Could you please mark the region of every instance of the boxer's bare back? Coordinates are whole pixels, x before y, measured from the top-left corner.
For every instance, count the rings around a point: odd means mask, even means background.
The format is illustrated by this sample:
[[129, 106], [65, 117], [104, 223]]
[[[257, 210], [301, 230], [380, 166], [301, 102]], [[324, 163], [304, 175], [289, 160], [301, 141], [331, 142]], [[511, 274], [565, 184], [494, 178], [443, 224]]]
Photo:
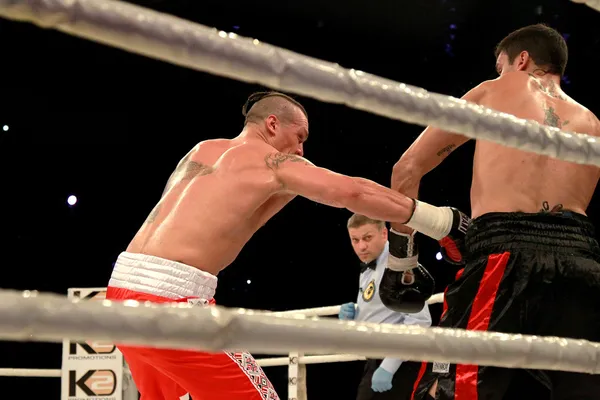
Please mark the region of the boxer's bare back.
[[[303, 157], [303, 144], [308, 136], [308, 122], [304, 112], [290, 104], [282, 108], [277, 103], [281, 98], [262, 100], [263, 103], [274, 102], [272, 106], [257, 104], [248, 115], [253, 119], [237, 138], [209, 140], [199, 143], [181, 160], [169, 179], [162, 196], [127, 248], [128, 252], [151, 255], [187, 264], [215, 275], [232, 262], [255, 232], [297, 195], [331, 206], [343, 208], [378, 219], [404, 223], [412, 216], [414, 202], [405, 196], [367, 179], [346, 176], [315, 166]], [[268, 113], [269, 107], [273, 108], [273, 114]], [[303, 223], [297, 220], [293, 224]]]
[[[476, 144], [471, 195], [473, 218], [488, 212], [509, 212], [518, 211], [529, 212], [570, 210], [584, 215], [600, 176], [600, 169], [594, 166], [576, 164], [479, 140]], [[490, 108], [502, 111], [524, 119], [534, 120], [542, 124], [556, 127], [562, 130], [600, 136], [600, 125], [597, 118], [588, 110], [566, 95], [551, 78], [523, 72], [512, 72], [492, 82], [483, 94], [480, 104]]]
[[[264, 160], [267, 151], [276, 152], [274, 148], [266, 149], [267, 145], [256, 140], [244, 141], [222, 139], [201, 142], [182, 159], [169, 179], [162, 196], [128, 247], [127, 251], [152, 255], [188, 264], [215, 275], [234, 260], [244, 245], [259, 228], [293, 198], [293, 194], [279, 193], [280, 185]], [[262, 150], [263, 154], [253, 155]]]
[[[584, 215], [593, 194], [600, 175], [600, 169], [594, 166], [576, 164], [504, 146], [487, 141], [477, 140], [473, 163], [473, 174], [471, 190], [471, 206], [473, 219], [488, 212], [532, 212], [570, 210]], [[485, 82], [471, 90], [462, 98], [486, 107], [568, 131], [600, 136], [600, 123], [592, 113], [569, 97], [561, 90], [556, 76], [521, 71], [507, 72], [495, 80]], [[420, 177], [434, 168], [458, 147], [468, 141], [467, 137], [446, 132], [434, 127], [428, 127], [396, 164], [391, 187], [409, 196], [417, 196]], [[402, 171], [419, 169], [418, 179]], [[499, 72], [502, 72], [503, 62], [509, 62], [501, 56], [498, 61]]]

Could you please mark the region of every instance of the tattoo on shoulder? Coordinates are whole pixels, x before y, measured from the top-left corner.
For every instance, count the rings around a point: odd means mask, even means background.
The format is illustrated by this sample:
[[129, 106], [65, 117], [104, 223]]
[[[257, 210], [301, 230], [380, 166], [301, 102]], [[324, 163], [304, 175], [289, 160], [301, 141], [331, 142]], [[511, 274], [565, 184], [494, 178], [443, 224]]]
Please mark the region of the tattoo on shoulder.
[[214, 172], [214, 167], [201, 163], [184, 159], [177, 167], [170, 177], [167, 183], [163, 192], [163, 196], [167, 192], [176, 184], [181, 181], [190, 180], [197, 176], [207, 175]]
[[451, 144], [447, 146], [446, 146], [439, 151], [437, 153], [438, 156], [443, 156], [443, 155], [451, 153], [456, 146], [455, 144]]
[[287, 162], [298, 163], [303, 163], [306, 165], [311, 165], [304, 158], [291, 154], [286, 154], [278, 152], [276, 153], [271, 153], [265, 156], [265, 162], [268, 167], [273, 170], [279, 168], [280, 165]]
[[[170, 176], [160, 199], [176, 184], [183, 181], [188, 181], [197, 176], [201, 176], [210, 174], [216, 170], [212, 166], [194, 161], [190, 161], [187, 155], [179, 164]], [[144, 223], [153, 223], [160, 211], [161, 206], [159, 202], [153, 209]]]
[[561, 128], [563, 124], [561, 122], [560, 118], [556, 113], [553, 107], [548, 107], [544, 109], [545, 115], [544, 124], [554, 127]]
[[559, 203], [550, 208], [549, 203], [548, 201], [543, 201], [542, 205], [542, 209], [541, 207], [540, 212], [553, 213], [557, 213], [562, 211], [563, 209], [563, 205]]
[[160, 201], [152, 210], [145, 221], [146, 224], [151, 223], [153, 223], [160, 212], [160, 207], [161, 209]]
[[214, 167], [201, 163], [193, 161], [189, 161], [185, 166], [185, 167], [180, 180], [190, 180], [197, 176], [202, 176], [210, 174], [214, 171]]

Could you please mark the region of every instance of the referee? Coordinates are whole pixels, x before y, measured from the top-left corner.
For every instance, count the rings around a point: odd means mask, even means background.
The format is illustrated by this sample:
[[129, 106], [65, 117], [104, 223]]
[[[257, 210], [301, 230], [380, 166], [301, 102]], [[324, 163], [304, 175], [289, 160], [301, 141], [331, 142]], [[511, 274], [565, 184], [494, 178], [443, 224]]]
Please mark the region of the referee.
[[[377, 323], [412, 324], [430, 327], [432, 322], [427, 303], [420, 312], [412, 314], [394, 312], [383, 305], [377, 292], [382, 275], [387, 263], [387, 259], [389, 251], [387, 238], [388, 232], [384, 222], [373, 220], [363, 215], [353, 214], [348, 221], [347, 226], [353, 248], [361, 262], [361, 270], [357, 302], [343, 304], [339, 314], [340, 319]], [[420, 363], [406, 362], [388, 357], [382, 360], [374, 359], [367, 359], [361, 381], [358, 388], [357, 400], [409, 400], [420, 368]]]

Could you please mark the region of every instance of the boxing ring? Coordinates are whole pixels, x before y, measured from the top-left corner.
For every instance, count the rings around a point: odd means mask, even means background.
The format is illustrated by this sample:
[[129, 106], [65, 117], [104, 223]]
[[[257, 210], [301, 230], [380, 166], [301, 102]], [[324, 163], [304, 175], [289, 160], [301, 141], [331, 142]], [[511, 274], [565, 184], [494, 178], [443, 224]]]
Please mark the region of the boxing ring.
[[[288, 399], [307, 400], [306, 373], [305, 365], [312, 364], [346, 362], [364, 360], [364, 356], [349, 354], [306, 355], [296, 352], [289, 352], [286, 357], [276, 357], [257, 359], [257, 363], [262, 367], [283, 366], [288, 366]], [[338, 316], [341, 305], [275, 312], [261, 311], [266, 314], [274, 314], [281, 317], [310, 318], [329, 316]], [[62, 369], [5, 368], [0, 368], [0, 377], [43, 377], [64, 378], [64, 364]], [[122, 375], [123, 389], [123, 400], [137, 400], [137, 390], [129, 372], [126, 368]], [[443, 303], [443, 292], [434, 295], [428, 300], [428, 304]], [[77, 290], [101, 292], [105, 292], [106, 288], [85, 288], [81, 289], [69, 289], [69, 294]], [[92, 364], [87, 368], [93, 368]]]
[[[366, 357], [376, 358], [393, 357], [409, 361], [430, 361], [503, 367], [570, 371], [596, 374], [600, 373], [600, 343], [552, 337], [541, 337], [413, 326], [363, 323], [316, 317], [338, 313], [339, 307], [316, 310], [296, 310], [281, 312], [213, 307], [193, 307], [185, 304], [169, 305], [146, 304], [130, 301], [120, 304], [105, 301], [76, 301], [56, 294], [2, 290], [0, 294], [0, 336], [3, 340], [61, 342], [67, 338], [73, 341], [100, 340], [168, 348], [193, 348], [207, 351], [246, 350], [255, 353], [281, 355], [286, 357], [259, 360], [262, 366], [290, 365], [290, 381], [301, 379], [302, 372], [297, 366], [317, 362], [349, 361]], [[346, 106], [409, 123], [437, 126], [467, 136], [576, 163], [600, 166], [600, 144], [595, 137], [561, 130], [518, 118], [454, 98], [305, 56], [252, 39], [221, 31], [127, 3], [109, 0], [0, 0], [0, 17], [31, 23], [156, 59], [208, 73]], [[6, 370], [0, 370], [3, 376], [60, 376], [61, 370]], [[600, 0], [571, 0], [599, 11]], [[288, 396], [297, 399], [302, 395], [297, 389]]]

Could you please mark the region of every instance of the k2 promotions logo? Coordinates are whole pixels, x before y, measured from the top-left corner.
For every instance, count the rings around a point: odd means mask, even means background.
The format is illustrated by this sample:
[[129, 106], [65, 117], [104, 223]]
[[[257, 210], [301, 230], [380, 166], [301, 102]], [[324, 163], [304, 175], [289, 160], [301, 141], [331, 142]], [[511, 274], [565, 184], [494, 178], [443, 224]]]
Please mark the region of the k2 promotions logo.
[[106, 369], [100, 369], [96, 370], [81, 371], [69, 370], [69, 397], [77, 397], [81, 392], [87, 396], [92, 397], [104, 397], [113, 395], [117, 387], [117, 377], [114, 371]]
[[78, 347], [85, 351], [88, 355], [108, 355], [114, 353], [116, 349], [116, 347], [113, 343], [105, 341], [86, 341], [81, 343], [73, 342], [69, 343], [69, 355], [77, 355], [78, 353], [77, 349]]

